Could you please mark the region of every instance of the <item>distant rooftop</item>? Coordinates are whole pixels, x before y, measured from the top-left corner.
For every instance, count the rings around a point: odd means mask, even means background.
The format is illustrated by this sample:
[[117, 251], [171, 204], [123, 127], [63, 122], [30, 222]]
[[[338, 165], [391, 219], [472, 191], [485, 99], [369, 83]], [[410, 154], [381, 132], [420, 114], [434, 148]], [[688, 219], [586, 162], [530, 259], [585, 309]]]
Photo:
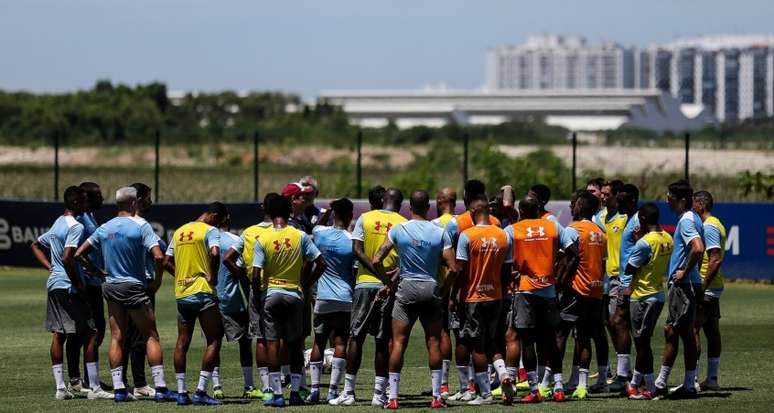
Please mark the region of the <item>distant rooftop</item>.
[[691, 48], [691, 47], [708, 50], [718, 50], [736, 48], [769, 47], [774, 47], [774, 35], [770, 34], [747, 34], [745, 35], [717, 35], [689, 38], [678, 39], [667, 43], [652, 45], [651, 47], [668, 49]]

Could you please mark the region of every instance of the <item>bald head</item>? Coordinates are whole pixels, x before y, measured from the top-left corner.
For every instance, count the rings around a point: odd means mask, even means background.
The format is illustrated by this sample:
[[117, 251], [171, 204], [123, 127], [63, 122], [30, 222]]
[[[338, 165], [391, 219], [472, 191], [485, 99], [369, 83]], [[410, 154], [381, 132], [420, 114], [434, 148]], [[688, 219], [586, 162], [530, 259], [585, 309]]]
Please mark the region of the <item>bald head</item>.
[[385, 191], [383, 198], [383, 208], [395, 212], [399, 212], [403, 201], [403, 194], [399, 189], [395, 188], [390, 188]]
[[429, 208], [429, 204], [430, 200], [428, 192], [423, 190], [417, 190], [412, 192], [410, 198], [410, 206], [412, 213], [422, 216], [426, 215]]
[[539, 217], [541, 205], [540, 201], [534, 197], [530, 196], [527, 196], [520, 201], [518, 206], [520, 218], [523, 219], [535, 219]]
[[456, 204], [457, 195], [455, 191], [448, 187], [445, 187], [438, 192], [436, 200], [437, 213], [439, 216], [445, 213], [454, 213], [454, 211]]

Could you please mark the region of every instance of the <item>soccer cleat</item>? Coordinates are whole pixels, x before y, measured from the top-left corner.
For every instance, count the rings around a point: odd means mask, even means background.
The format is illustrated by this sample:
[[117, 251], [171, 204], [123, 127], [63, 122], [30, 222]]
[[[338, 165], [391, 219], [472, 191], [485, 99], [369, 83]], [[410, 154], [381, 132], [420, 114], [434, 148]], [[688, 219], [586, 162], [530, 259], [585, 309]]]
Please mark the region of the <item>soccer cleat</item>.
[[518, 373], [518, 383], [527, 382], [528, 378], [527, 372], [526, 369], [522, 368], [519, 368]]
[[720, 387], [717, 381], [715, 380], [709, 380], [709, 379], [702, 382], [701, 382], [697, 388], [700, 391], [719, 391]]
[[299, 394], [304, 400], [308, 398], [311, 393], [310, 389], [306, 387], [300, 387], [298, 392]]
[[557, 402], [562, 402], [566, 401], [565, 391], [561, 390], [554, 390], [552, 396], [554, 401]]
[[635, 395], [631, 395], [629, 396], [629, 400], [653, 400], [655, 397], [651, 392], [646, 389], [642, 389]]
[[127, 402], [136, 400], [132, 393], [128, 393], [127, 389], [118, 389], [114, 391], [114, 396], [113, 398], [115, 402]]
[[502, 385], [498, 387], [491, 390], [491, 393], [493, 397], [498, 398], [502, 396], [503, 394], [503, 392]]
[[90, 390], [87, 394], [87, 399], [91, 400], [108, 399], [114, 399], [114, 394], [106, 391], [101, 388], [99, 388], [95, 391], [90, 389]]
[[694, 388], [687, 388], [682, 385], [680, 385], [672, 391], [669, 394], [668, 398], [677, 400], [678, 399], [694, 399], [698, 397], [698, 391]]
[[223, 388], [219, 386], [214, 388], [213, 389], [213, 395], [212, 397], [216, 399], [221, 400], [225, 398], [225, 395], [222, 389]]
[[431, 402], [431, 409], [436, 409], [445, 408], [447, 407], [447, 403], [444, 399], [439, 397], [440, 398], [433, 398]]
[[208, 405], [212, 406], [221, 405], [224, 403], [222, 401], [209, 396], [206, 392], [197, 390], [194, 394], [192, 398], [192, 403], [195, 405]]
[[262, 399], [264, 395], [262, 391], [251, 386], [249, 386], [244, 389], [242, 397], [245, 399]]
[[90, 389], [86, 386], [84, 384], [82, 379], [78, 377], [70, 378], [69, 388], [69, 392], [74, 395], [81, 393], [87, 393]]
[[582, 400], [586, 399], [588, 395], [588, 391], [586, 387], [580, 386], [575, 389], [571, 395], [571, 399], [576, 400]]
[[[513, 385], [513, 381], [509, 376], [502, 380], [502, 384], [499, 389], [502, 394], [502, 400], [505, 405], [512, 405], [514, 399], [516, 395]], [[493, 394], [494, 397], [494, 391]]]
[[630, 384], [627, 384], [626, 391], [626, 395], [629, 396], [635, 395], [639, 393], [639, 388], [635, 387]]
[[[283, 395], [282, 394], [278, 394], [273, 396], [273, 398], [271, 402], [268, 406], [275, 407], [280, 407], [280, 408], [285, 406], [285, 399]], [[268, 404], [264, 404], [265, 406]]]
[[448, 384], [442, 384], [440, 388], [440, 396], [445, 400], [449, 398], [449, 389]]
[[589, 387], [588, 389], [588, 393], [592, 394], [607, 393], [610, 391], [609, 386], [606, 382], [597, 382]]
[[552, 392], [551, 388], [546, 386], [540, 385], [538, 385], [538, 392], [542, 400], [543, 399], [548, 399], [552, 397]]
[[394, 410], [398, 410], [399, 406], [398, 405], [398, 400], [396, 399], [392, 399], [394, 400], [390, 400], [384, 407], [385, 409]]
[[371, 405], [371, 406], [378, 407], [384, 407], [388, 402], [387, 397], [384, 395], [380, 395], [374, 394], [372, 398]]
[[[288, 404], [291, 406], [300, 406], [305, 405], [305, 402], [299, 392], [291, 392], [288, 400]], [[319, 398], [319, 392], [318, 394], [318, 400]]]
[[311, 404], [315, 404], [319, 403], [320, 399], [320, 394], [319, 389], [315, 390], [313, 389], [310, 394], [306, 399], [306, 403], [307, 402]]
[[530, 389], [529, 381], [525, 380], [517, 383], [515, 387], [516, 387], [517, 390], [520, 390], [525, 391], [523, 390], [529, 391]]
[[616, 376], [613, 381], [609, 386], [609, 390], [611, 393], [622, 394], [626, 394], [627, 387], [628, 383], [631, 379], [631, 377]]
[[467, 386], [467, 389], [470, 393], [475, 394], [477, 393], [477, 388], [475, 383], [473, 382], [469, 382]]
[[155, 389], [147, 385], [146, 386], [140, 387], [135, 387], [134, 392], [133, 390], [133, 395], [138, 398], [142, 397], [153, 398], [155, 395]]
[[154, 400], [157, 402], [168, 402], [177, 400], [177, 393], [169, 390], [168, 388], [156, 388], [154, 392]]
[[338, 397], [338, 393], [337, 390], [333, 389], [329, 389], [326, 398], [326, 402], [329, 403], [330, 403], [330, 401], [335, 399]]
[[180, 406], [187, 405], [192, 405], [192, 401], [187, 391], [183, 393], [177, 393], [176, 403]]
[[657, 386], [656, 385], [655, 391], [653, 394], [653, 398], [657, 400], [661, 399], [665, 399], [669, 394], [669, 391], [667, 387], [661, 388]]
[[521, 399], [520, 398], [520, 403], [529, 404], [540, 403], [542, 399], [539, 392], [535, 393], [531, 392], [529, 394]]
[[263, 393], [262, 400], [265, 402], [273, 400], [273, 390], [271, 389], [265, 389], [261, 392]]
[[334, 399], [329, 401], [329, 405], [336, 406], [350, 406], [354, 404], [355, 398], [354, 394], [350, 394], [343, 392]]
[[449, 400], [456, 401], [462, 401], [466, 402], [471, 400], [475, 398], [476, 394], [475, 392], [471, 392], [468, 390], [463, 391], [465, 392], [458, 392], [454, 395], [450, 397], [449, 396]]
[[467, 402], [468, 405], [476, 406], [481, 405], [488, 405], [493, 404], [494, 400], [491, 394], [487, 396], [482, 396], [480, 395], [476, 397], [476, 398], [472, 400]]
[[75, 397], [71, 391], [66, 388], [56, 389], [55, 398], [57, 400], [69, 400], [74, 398]]

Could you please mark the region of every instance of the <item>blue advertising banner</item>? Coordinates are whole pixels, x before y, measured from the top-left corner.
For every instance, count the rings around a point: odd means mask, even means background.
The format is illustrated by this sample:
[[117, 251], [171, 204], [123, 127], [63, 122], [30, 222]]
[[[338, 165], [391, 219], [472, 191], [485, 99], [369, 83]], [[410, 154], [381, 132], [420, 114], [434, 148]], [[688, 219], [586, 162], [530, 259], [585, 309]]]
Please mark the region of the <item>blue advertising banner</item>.
[[[774, 204], [730, 203], [717, 203], [714, 208], [714, 214], [726, 225], [727, 233], [726, 254], [722, 270], [728, 277], [751, 279], [774, 280]], [[38, 265], [31, 253], [29, 244], [44, 233], [62, 211], [62, 204], [50, 202], [0, 201], [0, 266], [25, 266], [30, 267]], [[178, 226], [196, 219], [206, 208], [206, 204], [154, 204], [147, 218], [158, 235], [167, 240]], [[232, 219], [231, 231], [238, 234], [244, 228], [262, 220], [258, 206], [248, 203], [228, 204]], [[564, 225], [570, 222], [568, 201], [555, 201], [548, 204], [548, 209], [554, 212]], [[661, 219], [666, 230], [673, 230], [678, 217], [671, 212], [665, 203], [660, 203]], [[115, 215], [115, 205], [105, 204], [96, 215], [99, 223], [105, 222]], [[355, 201], [355, 218], [369, 209], [367, 201]], [[408, 205], [404, 202], [403, 214], [408, 216]], [[318, 206], [327, 207], [327, 201], [318, 201]], [[457, 206], [458, 213], [464, 209], [460, 201]], [[436, 214], [433, 206], [431, 215]]]

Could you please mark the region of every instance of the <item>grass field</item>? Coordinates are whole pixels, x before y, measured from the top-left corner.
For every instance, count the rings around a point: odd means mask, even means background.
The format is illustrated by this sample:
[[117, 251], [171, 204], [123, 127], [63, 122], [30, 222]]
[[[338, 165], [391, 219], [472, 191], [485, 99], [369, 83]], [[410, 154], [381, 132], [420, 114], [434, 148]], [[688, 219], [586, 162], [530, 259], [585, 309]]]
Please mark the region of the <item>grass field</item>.
[[[723, 350], [720, 379], [722, 391], [714, 393], [703, 393], [698, 400], [638, 402], [604, 396], [593, 396], [586, 401], [509, 407], [499, 405], [484, 407], [489, 411], [519, 410], [524, 411], [704, 411], [771, 411], [774, 395], [771, 391], [770, 375], [774, 365], [774, 285], [732, 283], [727, 288], [722, 300], [722, 314]], [[0, 332], [0, 389], [0, 411], [107, 411], [120, 412], [202, 410], [209, 408], [195, 407], [179, 408], [173, 404], [158, 404], [148, 401], [117, 405], [111, 401], [89, 401], [82, 399], [61, 402], [54, 400], [54, 388], [48, 351], [50, 343], [49, 335], [43, 328], [45, 309], [45, 272], [38, 270], [0, 268]], [[425, 408], [429, 398], [420, 394], [429, 387], [429, 374], [421, 331], [417, 329], [410, 344], [402, 379], [402, 409]], [[172, 350], [176, 334], [176, 315], [169, 277], [158, 295], [158, 316], [168, 383], [173, 385]], [[226, 344], [222, 354], [222, 373], [226, 395], [238, 396], [241, 392], [241, 373], [236, 345]], [[362, 401], [352, 411], [369, 408], [373, 373], [369, 361], [373, 359], [368, 345], [356, 392]], [[204, 340], [196, 338], [189, 355], [189, 389], [195, 387]], [[247, 403], [231, 397], [218, 411], [251, 411], [264, 408], [257, 402]], [[101, 348], [101, 373], [103, 380], [110, 381], [106, 363], [106, 345]], [[682, 362], [678, 361], [670, 384], [675, 385], [682, 380]], [[322, 406], [290, 408], [297, 411], [335, 411], [332, 407]], [[655, 352], [660, 355], [663, 339], [657, 336], [654, 341]], [[450, 408], [456, 411], [472, 410], [463, 405], [450, 403]], [[699, 365], [703, 371], [707, 361], [703, 357]], [[455, 380], [452, 374], [452, 390], [456, 389]]]

